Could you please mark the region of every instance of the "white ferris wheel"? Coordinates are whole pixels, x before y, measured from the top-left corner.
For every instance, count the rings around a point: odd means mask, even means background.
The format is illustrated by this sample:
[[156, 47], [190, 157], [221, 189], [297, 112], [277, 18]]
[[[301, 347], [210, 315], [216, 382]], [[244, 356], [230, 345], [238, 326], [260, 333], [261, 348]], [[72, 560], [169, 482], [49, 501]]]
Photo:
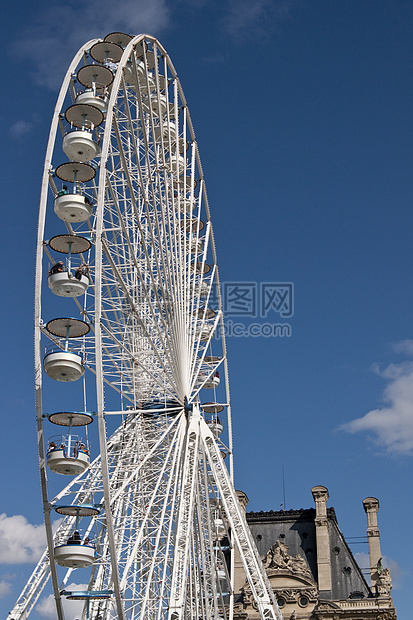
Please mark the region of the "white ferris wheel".
[[[84, 601], [82, 620], [128, 620], [233, 619], [234, 553], [238, 550], [261, 620], [282, 619], [233, 486], [231, 423], [227, 364], [215, 247], [203, 173], [188, 107], [173, 64], [162, 45], [152, 36], [112, 33], [104, 38], [89, 41], [76, 54], [64, 78], [51, 124], [42, 185], [37, 251], [35, 319], [35, 362], [38, 445], [47, 548], [10, 614], [9, 620], [26, 620], [50, 582], [58, 620], [64, 620], [64, 599]], [[72, 583], [83, 583], [82, 591]]]

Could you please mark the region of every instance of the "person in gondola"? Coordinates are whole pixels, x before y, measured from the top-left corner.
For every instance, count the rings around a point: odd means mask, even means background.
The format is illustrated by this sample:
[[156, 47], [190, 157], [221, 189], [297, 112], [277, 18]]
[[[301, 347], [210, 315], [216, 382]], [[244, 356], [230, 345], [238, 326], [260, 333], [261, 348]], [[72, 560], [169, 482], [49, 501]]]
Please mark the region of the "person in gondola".
[[82, 264], [80, 265], [79, 265], [75, 271], [75, 275], [74, 273], [76, 279], [81, 280], [82, 276], [83, 274], [84, 276], [84, 265]]
[[83, 275], [88, 276], [88, 265], [84, 263], [80, 264], [82, 265], [79, 265], [74, 274], [76, 279], [81, 280], [81, 279]]
[[80, 443], [79, 448], [79, 452], [81, 452], [85, 454], [88, 454], [88, 452], [84, 443]]
[[63, 261], [58, 261], [58, 262], [54, 264], [51, 268], [49, 272], [50, 275], [62, 272], [64, 272], [64, 266]]
[[63, 185], [61, 190], [58, 192], [57, 196], [59, 197], [68, 193], [68, 189], [66, 185]]
[[81, 537], [78, 531], [76, 531], [68, 538], [67, 543], [69, 545], [80, 545], [81, 543]]

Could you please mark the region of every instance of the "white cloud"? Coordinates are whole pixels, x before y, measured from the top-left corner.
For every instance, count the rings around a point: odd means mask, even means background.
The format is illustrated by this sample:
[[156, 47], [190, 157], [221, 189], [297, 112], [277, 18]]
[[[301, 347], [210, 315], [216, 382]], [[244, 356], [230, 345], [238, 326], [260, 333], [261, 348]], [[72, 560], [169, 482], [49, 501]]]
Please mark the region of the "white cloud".
[[0, 598], [2, 598], [6, 596], [10, 593], [11, 589], [11, 583], [4, 580], [0, 580]]
[[[400, 566], [396, 561], [391, 558], [387, 556], [382, 556], [382, 566], [389, 569], [393, 588], [396, 589], [400, 588], [400, 584], [403, 574], [402, 568]], [[361, 569], [369, 585], [371, 585], [369, 553], [360, 552], [354, 554], [355, 559], [357, 563]]]
[[401, 582], [404, 575], [404, 571], [398, 563], [398, 562], [387, 556], [383, 556], [382, 561], [384, 567], [389, 569], [392, 581], [392, 585], [394, 589], [401, 589]]
[[409, 356], [413, 356], [413, 340], [406, 339], [393, 345], [393, 350], [396, 352], [405, 354]]
[[375, 369], [388, 383], [383, 393], [383, 400], [385, 406], [372, 410], [363, 416], [343, 425], [340, 429], [353, 433], [364, 431], [372, 433], [376, 443], [390, 453], [397, 454], [413, 454], [413, 362], [406, 362], [401, 364], [391, 364], [382, 371]]
[[34, 124], [25, 120], [17, 120], [14, 124], [10, 126], [9, 131], [13, 138], [20, 138], [25, 136], [32, 131]]
[[369, 554], [367, 553], [362, 552], [358, 552], [354, 554], [354, 557], [360, 569], [364, 570], [369, 569], [370, 564], [369, 563]]
[[[41, 599], [35, 608], [37, 613], [48, 620], [55, 620], [56, 616], [56, 610], [54, 597], [51, 593], [50, 595]], [[67, 620], [75, 620], [81, 616], [84, 604], [84, 601], [75, 601], [67, 600], [64, 596], [62, 599], [65, 618]], [[64, 589], [71, 591], [88, 590], [88, 584], [79, 584], [71, 583]]]
[[228, 6], [227, 13], [222, 22], [223, 27], [233, 40], [239, 40], [250, 35], [266, 37], [276, 23], [290, 16], [292, 8], [296, 5], [296, 0], [253, 0], [228, 0]]
[[100, 0], [98, 8], [92, 3], [82, 3], [77, 0], [69, 0], [63, 4], [55, 3], [39, 14], [36, 22], [32, 23], [29, 30], [22, 32], [13, 47], [16, 55], [33, 65], [32, 75], [36, 84], [57, 90], [62, 80], [69, 62], [81, 45], [96, 37], [103, 37], [110, 32], [119, 31], [133, 35], [145, 33], [157, 35], [169, 25], [170, 13], [167, 0], [118, 0], [115, 5], [109, 0]]
[[44, 525], [31, 525], [23, 515], [15, 515], [9, 517], [4, 513], [0, 515], [0, 556], [2, 564], [17, 564], [29, 562], [36, 562], [41, 556], [44, 550], [46, 543]]
[[371, 585], [370, 567], [369, 554], [362, 552], [358, 552], [353, 555], [364, 576], [368, 584]]
[[54, 599], [54, 597], [51, 593], [49, 596], [41, 598], [37, 605], [36, 605], [35, 609], [38, 613], [38, 614], [47, 619], [52, 620], [56, 618], [56, 609]]

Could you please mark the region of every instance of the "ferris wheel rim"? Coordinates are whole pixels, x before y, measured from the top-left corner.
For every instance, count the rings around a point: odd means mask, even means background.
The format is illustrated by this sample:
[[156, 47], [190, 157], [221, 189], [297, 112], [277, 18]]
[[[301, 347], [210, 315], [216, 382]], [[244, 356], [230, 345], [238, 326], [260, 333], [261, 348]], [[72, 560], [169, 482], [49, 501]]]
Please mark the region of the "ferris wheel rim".
[[[155, 114], [159, 115], [163, 105], [169, 118], [175, 120], [168, 120], [168, 132], [167, 143], [176, 145], [176, 158], [170, 157], [166, 164], [168, 168], [171, 202], [174, 212], [181, 212], [181, 218], [177, 224], [171, 224], [176, 247], [181, 249], [177, 250], [177, 256], [183, 256], [185, 252], [190, 247], [187, 235], [193, 236], [195, 249], [194, 256], [201, 255], [201, 251], [197, 245], [201, 231], [205, 230], [207, 250], [202, 248], [203, 258], [200, 262], [200, 281], [210, 272], [210, 277], [215, 279], [219, 283], [216, 264], [214, 240], [209, 215], [209, 209], [200, 161], [191, 120], [184, 95], [172, 63], [161, 44], [153, 37], [146, 35], [139, 35], [129, 41], [129, 51], [125, 48], [119, 66], [118, 71], [113, 81], [111, 95], [108, 102], [108, 116], [112, 120], [115, 95], [116, 91], [124, 80], [119, 69], [128, 68], [130, 51], [136, 46], [142, 50], [144, 62], [146, 63], [146, 85], [141, 86], [143, 90], [141, 107], [152, 119]], [[212, 289], [209, 283], [208, 299], [201, 302], [202, 295], [195, 293], [195, 287], [191, 284], [187, 291], [181, 288], [176, 299], [188, 308], [188, 316], [196, 318], [202, 322], [211, 320], [209, 335], [204, 343], [198, 342], [195, 332], [195, 324], [190, 327], [188, 341], [193, 346], [191, 370], [192, 395], [181, 386], [181, 391], [179, 396], [172, 390], [166, 390], [169, 398], [177, 404], [177, 412], [172, 414], [169, 407], [157, 410], [151, 410], [150, 416], [161, 418], [164, 412], [166, 420], [170, 416], [171, 427], [177, 425], [179, 421], [184, 425], [185, 418], [196, 404], [201, 387], [195, 387], [196, 379], [196, 374], [201, 372], [201, 366], [206, 358], [205, 351], [212, 341], [213, 333], [222, 322], [222, 313], [218, 312], [215, 317], [207, 310], [207, 304]], [[49, 139], [49, 143], [45, 163], [44, 181], [42, 188], [42, 200], [44, 200], [44, 190], [46, 183], [50, 180], [55, 196], [57, 191], [53, 179], [57, 178], [72, 183], [77, 181], [85, 183], [94, 179], [98, 168], [86, 162], [68, 162], [60, 164], [54, 170], [51, 164], [51, 145], [52, 133], [56, 139], [58, 117], [61, 112], [63, 101], [59, 95]], [[175, 135], [178, 115], [176, 102], [168, 106], [168, 96], [164, 101], [162, 91], [169, 86], [166, 76], [159, 75], [155, 55], [151, 50], [145, 51], [149, 44], [154, 44], [160, 57], [167, 62], [174, 88], [174, 97], [179, 97], [182, 104], [182, 113], [187, 124], [187, 135], [191, 141], [185, 140], [185, 136], [174, 141], [171, 136]], [[151, 295], [147, 294], [147, 302], [155, 305], [160, 314], [160, 322], [173, 321], [174, 316], [165, 294], [155, 289], [154, 294], [154, 301], [149, 300]], [[49, 550], [49, 556], [53, 557], [53, 539], [51, 535], [50, 504], [48, 500], [47, 487], [45, 472], [45, 458], [43, 458], [42, 484], [45, 488], [44, 496], [45, 516]], [[42, 357], [40, 351], [40, 336], [47, 330], [41, 321], [41, 304], [39, 300], [36, 312], [36, 373], [41, 375]], [[102, 399], [98, 404], [98, 418], [101, 426], [99, 435], [102, 439], [101, 448], [101, 459], [104, 460], [107, 449], [104, 425], [105, 407]], [[42, 408], [40, 403], [42, 382], [40, 378], [37, 384], [38, 402], [38, 421], [39, 437], [43, 442], [44, 432], [42, 414]], [[56, 567], [53, 568], [52, 575], [56, 600], [58, 601], [58, 619], [62, 620], [61, 593], [57, 580]], [[182, 155], [185, 151], [191, 164], [191, 170], [184, 175], [179, 175]], [[39, 240], [38, 244], [39, 252], [43, 252], [44, 246], [44, 231], [43, 213], [39, 220]], [[117, 609], [119, 618], [124, 617], [119, 585], [115, 585], [113, 592], [118, 603]], [[99, 321], [92, 324], [89, 320], [82, 322], [89, 327], [93, 324], [93, 329], [95, 341], [102, 337], [102, 329]], [[105, 186], [102, 182], [106, 166], [101, 163], [105, 161], [105, 149], [103, 146], [101, 155], [98, 188]], [[36, 272], [36, 285], [40, 300], [40, 287], [43, 281], [41, 263]], [[82, 53], [100, 40], [93, 40], [87, 44], [79, 51], [77, 56], [79, 61]], [[205, 261], [206, 252], [212, 251], [213, 259], [213, 265], [212, 270]], [[130, 418], [142, 416], [143, 421], [149, 414], [135, 409], [136, 413], [130, 412]], [[52, 239], [72, 236], [79, 240], [79, 235], [69, 228], [69, 235], [55, 235]], [[154, 84], [156, 92], [156, 103], [150, 103], [149, 94]], [[67, 89], [73, 72], [73, 62], [64, 81]], [[190, 195], [189, 200], [178, 195], [181, 187]], [[109, 476], [105, 471], [102, 475], [103, 486], [109, 483]], [[225, 350], [223, 356], [219, 357], [216, 365], [226, 363], [226, 355]], [[205, 223], [200, 219], [201, 205], [206, 212]], [[188, 278], [193, 278], [189, 264], [182, 268], [187, 270]], [[163, 230], [154, 218], [153, 230]], [[198, 217], [193, 217], [186, 212], [189, 207], [196, 213]], [[171, 358], [168, 363], [175, 373], [174, 365], [176, 362]], [[115, 576], [118, 570], [116, 562], [111, 566]], [[66, 321], [66, 329], [69, 318], [53, 319], [51, 321]], [[64, 338], [63, 329], [57, 331], [57, 337]], [[90, 78], [85, 77], [83, 85], [87, 87], [90, 82]], [[54, 251], [62, 251], [60, 245], [53, 247], [49, 245]], [[141, 370], [144, 370], [142, 363], [132, 358], [132, 363], [141, 364]], [[166, 141], [161, 131], [160, 141], [163, 145]], [[195, 190], [199, 192], [197, 200], [192, 199]], [[115, 544], [108, 544], [112, 549], [111, 558], [114, 554]], [[99, 203], [99, 196], [97, 202], [97, 213], [103, 202]], [[217, 369], [212, 367], [207, 373], [213, 374]], [[158, 126], [156, 122], [149, 120], [153, 128]], [[110, 503], [110, 493], [107, 493], [107, 507]], [[99, 281], [94, 284], [95, 291], [99, 289]], [[168, 276], [173, 283], [175, 277], [172, 273]], [[102, 76], [110, 77], [109, 73], [101, 72]], [[89, 73], [97, 70], [94, 64]], [[153, 72], [153, 78], [149, 78], [148, 72]], [[181, 149], [182, 144], [187, 145], [183, 152]], [[176, 341], [171, 338], [170, 343], [176, 345]], [[161, 305], [165, 303], [164, 310], [160, 311]], [[93, 243], [101, 243], [93, 237]], [[133, 69], [137, 75], [136, 62]], [[173, 216], [169, 214], [170, 221], [173, 222]], [[97, 88], [103, 88], [100, 82]], [[70, 248], [70, 254], [76, 253]], [[162, 268], [169, 269], [166, 264]], [[113, 527], [109, 527], [114, 535]], [[169, 367], [164, 363], [165, 370]], [[128, 417], [128, 411], [123, 412]], [[197, 173], [193, 172], [197, 166]], [[153, 335], [152, 342], [156, 342]], [[227, 405], [230, 398], [226, 398]], [[229, 453], [232, 458], [231, 447]], [[101, 468], [105, 469], [105, 463]]]

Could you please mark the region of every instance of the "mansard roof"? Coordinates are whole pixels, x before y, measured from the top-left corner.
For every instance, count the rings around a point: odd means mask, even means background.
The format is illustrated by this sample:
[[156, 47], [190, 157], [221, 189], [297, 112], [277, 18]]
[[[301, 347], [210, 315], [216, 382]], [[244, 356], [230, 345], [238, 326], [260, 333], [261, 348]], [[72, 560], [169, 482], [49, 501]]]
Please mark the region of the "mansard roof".
[[[278, 540], [288, 546], [288, 554], [293, 557], [299, 555], [305, 558], [314, 581], [318, 582], [317, 567], [317, 552], [315, 519], [316, 513], [314, 508], [309, 509], [251, 512], [247, 512], [247, 520], [260, 554], [263, 559]], [[329, 533], [332, 586], [331, 591], [322, 592], [323, 598], [329, 600], [342, 600], [357, 597], [367, 598], [372, 596], [370, 589], [338, 525], [335, 511], [332, 507], [327, 509], [327, 514]]]

